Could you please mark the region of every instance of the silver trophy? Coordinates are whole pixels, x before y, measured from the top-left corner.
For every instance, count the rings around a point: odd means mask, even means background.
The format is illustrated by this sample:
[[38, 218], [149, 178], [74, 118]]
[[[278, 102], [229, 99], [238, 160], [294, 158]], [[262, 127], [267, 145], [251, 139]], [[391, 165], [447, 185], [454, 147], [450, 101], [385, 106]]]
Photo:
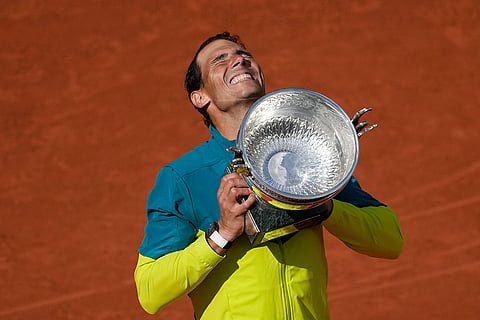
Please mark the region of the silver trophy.
[[234, 157], [226, 172], [239, 172], [256, 195], [256, 202], [248, 211], [246, 217], [246, 233], [253, 244], [257, 244], [293, 233], [299, 230], [319, 223], [325, 219], [328, 212], [324, 203], [340, 192], [349, 181], [357, 164], [359, 151], [358, 132], [362, 129], [362, 134], [376, 126], [365, 129], [366, 122], [358, 123], [358, 118], [370, 109], [362, 109], [351, 120], [347, 115], [334, 101], [319, 93], [304, 89], [290, 88], [274, 91], [264, 96], [254, 103], [245, 116], [239, 131], [236, 147], [229, 149], [234, 151]]

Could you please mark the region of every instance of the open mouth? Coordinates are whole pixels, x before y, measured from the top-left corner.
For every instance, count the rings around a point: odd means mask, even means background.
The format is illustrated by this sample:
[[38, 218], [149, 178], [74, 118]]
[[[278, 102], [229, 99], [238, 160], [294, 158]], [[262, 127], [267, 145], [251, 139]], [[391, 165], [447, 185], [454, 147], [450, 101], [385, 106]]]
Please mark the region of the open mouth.
[[240, 82], [247, 80], [254, 80], [254, 77], [249, 73], [243, 73], [235, 76], [230, 80], [230, 84], [234, 85]]

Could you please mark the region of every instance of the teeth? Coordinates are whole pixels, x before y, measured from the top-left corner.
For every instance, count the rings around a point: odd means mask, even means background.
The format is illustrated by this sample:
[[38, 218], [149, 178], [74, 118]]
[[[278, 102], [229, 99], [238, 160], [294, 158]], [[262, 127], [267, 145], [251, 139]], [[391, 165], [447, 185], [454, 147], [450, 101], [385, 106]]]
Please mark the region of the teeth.
[[236, 84], [244, 80], [250, 79], [254, 79], [253, 78], [250, 74], [246, 73], [245, 74], [241, 74], [237, 76], [234, 77], [231, 81], [232, 84]]

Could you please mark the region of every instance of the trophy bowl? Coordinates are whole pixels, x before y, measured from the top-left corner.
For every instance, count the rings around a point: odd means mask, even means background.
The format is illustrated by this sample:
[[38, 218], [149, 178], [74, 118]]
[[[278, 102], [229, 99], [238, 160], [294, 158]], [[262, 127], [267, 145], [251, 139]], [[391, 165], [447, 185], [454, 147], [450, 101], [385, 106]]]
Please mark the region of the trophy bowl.
[[349, 117], [334, 101], [319, 93], [305, 89], [289, 88], [272, 92], [259, 99], [249, 109], [244, 118], [238, 134], [237, 147], [241, 152], [243, 160], [250, 173], [243, 177], [251, 187], [265, 200], [275, 206], [295, 210], [315, 207], [335, 196], [349, 181], [357, 164], [359, 147], [357, 133]]

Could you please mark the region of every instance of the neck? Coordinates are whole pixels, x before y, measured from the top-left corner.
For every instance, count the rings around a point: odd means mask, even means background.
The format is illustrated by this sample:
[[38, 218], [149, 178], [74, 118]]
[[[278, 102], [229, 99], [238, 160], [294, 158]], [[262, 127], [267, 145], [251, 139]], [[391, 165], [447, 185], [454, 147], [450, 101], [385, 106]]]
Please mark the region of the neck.
[[219, 112], [211, 115], [212, 121], [216, 128], [222, 136], [229, 140], [233, 140], [237, 139], [238, 132], [242, 123], [243, 119], [251, 104], [250, 103], [239, 108], [231, 109], [227, 112]]
[[216, 128], [222, 136], [229, 140], [235, 140], [237, 137], [245, 113], [237, 115], [228, 114], [220, 121], [216, 121], [212, 119], [214, 123]]

